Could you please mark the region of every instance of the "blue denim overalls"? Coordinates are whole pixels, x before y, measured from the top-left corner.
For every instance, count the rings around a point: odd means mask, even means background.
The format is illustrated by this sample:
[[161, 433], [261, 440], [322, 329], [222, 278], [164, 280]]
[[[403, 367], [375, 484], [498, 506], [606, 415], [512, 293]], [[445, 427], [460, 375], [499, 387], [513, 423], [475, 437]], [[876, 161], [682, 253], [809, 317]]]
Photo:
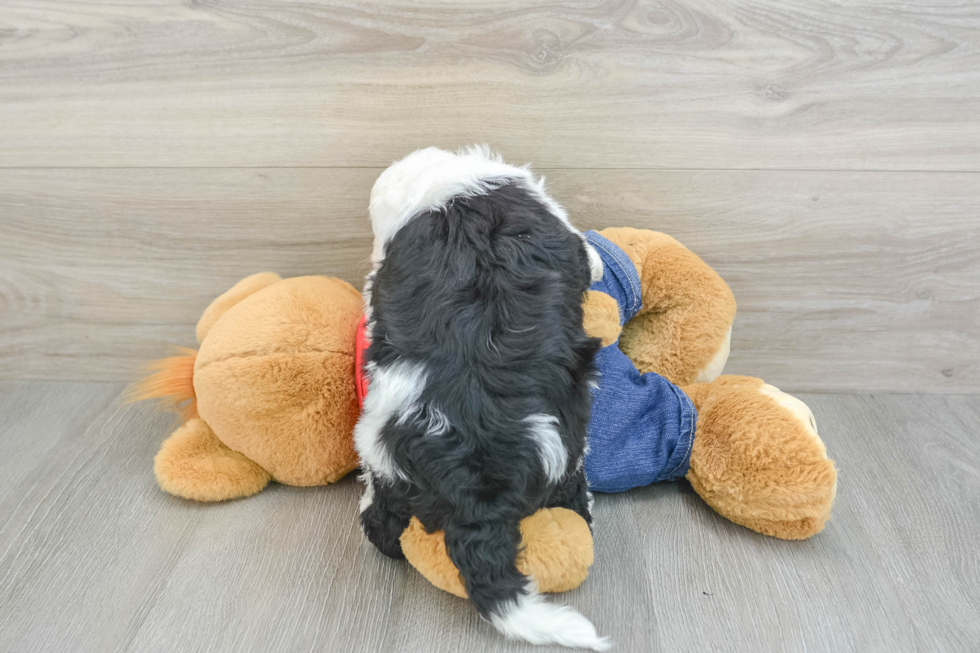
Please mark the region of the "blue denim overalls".
[[[697, 417], [696, 409], [684, 392], [660, 375], [653, 373], [640, 374], [632, 362], [620, 349], [618, 341], [600, 350], [595, 360], [600, 374], [598, 389], [594, 391], [585, 472], [591, 490], [603, 492], [619, 492], [656, 482], [684, 477], [688, 470]], [[589, 231], [584, 235], [601, 256], [605, 267], [603, 279], [591, 285], [591, 290], [603, 292], [615, 299], [619, 307], [621, 326], [640, 310], [642, 301], [640, 281], [634, 264], [621, 249], [595, 231]]]

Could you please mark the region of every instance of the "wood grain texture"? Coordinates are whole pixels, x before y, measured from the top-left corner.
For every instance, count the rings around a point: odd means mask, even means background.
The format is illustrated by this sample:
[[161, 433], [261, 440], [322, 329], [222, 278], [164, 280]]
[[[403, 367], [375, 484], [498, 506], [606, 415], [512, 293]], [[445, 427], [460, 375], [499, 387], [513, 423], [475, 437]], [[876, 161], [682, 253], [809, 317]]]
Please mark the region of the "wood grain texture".
[[[980, 175], [964, 173], [869, 173], [782, 171], [602, 171], [544, 169], [550, 188], [581, 227], [630, 226], [657, 229], [674, 235], [718, 270], [732, 287], [739, 304], [728, 372], [759, 376], [790, 391], [980, 392]], [[193, 326], [209, 301], [246, 275], [269, 269], [286, 276], [321, 274], [340, 276], [360, 288], [372, 239], [364, 205], [378, 169], [140, 170], [4, 170], [0, 179], [0, 378], [130, 380], [144, 361], [167, 354], [169, 345], [194, 345]]]
[[415, 147], [488, 141], [511, 158], [550, 167], [980, 170], [980, 4], [955, 0], [902, 2], [806, 0], [752, 0], [748, 2], [596, 0], [460, 2], [215, 0], [189, 3], [167, 0], [137, 4], [113, 1], [14, 0], [0, 9], [0, 166], [383, 166]]
[[[374, 651], [551, 651], [504, 641], [463, 601], [433, 588], [406, 565], [382, 557], [362, 537], [355, 521], [359, 485], [351, 478], [325, 488], [272, 487], [251, 499], [208, 506], [172, 498], [155, 487], [151, 461], [171, 422], [144, 405], [120, 406], [118, 384], [0, 382], [0, 634], [0, 650], [27, 653], [54, 651]], [[976, 434], [980, 426], [980, 401], [977, 397], [806, 395], [829, 451], [841, 469], [834, 516], [823, 533], [805, 542], [780, 542], [736, 526], [711, 511], [684, 483], [660, 484], [618, 495], [598, 495], [596, 503], [596, 563], [586, 583], [560, 598], [588, 615], [624, 651], [968, 651], [980, 647], [980, 566], [974, 544], [980, 536], [980, 464]]]

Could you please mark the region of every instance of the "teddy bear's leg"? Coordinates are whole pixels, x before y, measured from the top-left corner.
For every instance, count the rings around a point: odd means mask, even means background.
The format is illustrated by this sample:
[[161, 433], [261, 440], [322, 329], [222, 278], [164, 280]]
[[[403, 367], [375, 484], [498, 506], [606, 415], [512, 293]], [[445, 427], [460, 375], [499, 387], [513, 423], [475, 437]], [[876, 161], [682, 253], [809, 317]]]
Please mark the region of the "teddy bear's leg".
[[642, 308], [623, 328], [620, 347], [634, 362], [641, 372], [655, 372], [678, 385], [711, 381], [720, 374], [728, 358], [731, 329], [736, 307], [732, 293], [720, 276], [697, 256], [670, 236], [653, 231], [627, 228], [608, 228], [599, 233], [624, 250], [636, 267], [642, 286]]
[[[549, 593], [569, 591], [584, 581], [593, 562], [593, 538], [586, 522], [577, 512], [563, 508], [544, 508], [521, 521], [520, 528], [522, 536], [521, 553], [516, 565], [523, 575], [533, 576], [539, 591]], [[437, 587], [460, 597], [467, 596], [461, 576], [449, 558], [446, 548], [443, 531], [427, 533], [417, 518], [413, 517], [408, 527], [401, 536], [401, 546], [408, 561], [428, 580]]]
[[728, 519], [761, 533], [784, 539], [804, 539], [819, 532], [829, 517], [836, 492], [837, 473], [816, 430], [816, 423], [808, 407], [801, 401], [756, 378], [733, 376], [722, 376], [711, 383], [691, 385], [683, 388], [698, 409], [698, 418], [687, 477], [695, 491], [713, 508]]
[[196, 327], [196, 336], [199, 343], [203, 341], [208, 332], [214, 324], [222, 315], [239, 302], [251, 295], [281, 280], [277, 274], [270, 272], [264, 272], [252, 275], [239, 281], [230, 289], [212, 301], [202, 315]]
[[220, 442], [206, 423], [199, 417], [190, 420], [171, 435], [163, 444], [154, 461], [154, 471], [161, 489], [177, 496], [198, 501], [219, 501], [253, 495], [265, 488], [271, 478], [269, 473], [243, 455], [230, 449]]

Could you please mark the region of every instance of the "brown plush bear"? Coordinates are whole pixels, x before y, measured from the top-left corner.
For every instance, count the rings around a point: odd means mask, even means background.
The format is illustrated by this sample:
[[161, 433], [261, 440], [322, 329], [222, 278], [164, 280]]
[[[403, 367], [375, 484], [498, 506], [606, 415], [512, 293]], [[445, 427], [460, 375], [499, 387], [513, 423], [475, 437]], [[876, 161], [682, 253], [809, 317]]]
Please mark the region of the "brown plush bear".
[[[298, 487], [333, 483], [358, 466], [352, 435], [359, 411], [355, 387], [355, 338], [362, 311], [360, 293], [343, 280], [315, 276], [282, 280], [273, 273], [247, 277], [210, 304], [196, 327], [200, 349], [154, 363], [155, 372], [134, 390], [134, 399], [163, 398], [182, 413], [184, 424], [165, 441], [154, 463], [159, 486], [174, 495], [200, 501], [218, 501], [256, 494], [272, 480]], [[818, 435], [813, 417], [804, 403], [753, 377], [718, 376], [727, 360], [735, 303], [725, 282], [699, 258], [668, 235], [637, 229], [608, 229], [599, 233], [623, 250], [636, 267], [642, 287], [642, 309], [621, 329], [615, 300], [591, 290], [585, 304], [586, 329], [607, 344], [617, 342], [641, 372], [656, 372], [682, 388], [699, 412], [687, 478], [697, 493], [720, 514], [753, 530], [784, 539], [803, 539], [820, 531], [829, 516], [836, 489], [836, 472]], [[522, 522], [523, 547], [518, 566], [524, 574], [533, 574], [541, 591], [565, 591], [582, 583], [592, 562], [592, 539], [587, 525], [577, 513], [557, 508], [540, 511]], [[438, 587], [465, 597], [460, 576], [447, 556], [441, 532], [427, 533], [414, 518], [401, 539], [406, 558]]]

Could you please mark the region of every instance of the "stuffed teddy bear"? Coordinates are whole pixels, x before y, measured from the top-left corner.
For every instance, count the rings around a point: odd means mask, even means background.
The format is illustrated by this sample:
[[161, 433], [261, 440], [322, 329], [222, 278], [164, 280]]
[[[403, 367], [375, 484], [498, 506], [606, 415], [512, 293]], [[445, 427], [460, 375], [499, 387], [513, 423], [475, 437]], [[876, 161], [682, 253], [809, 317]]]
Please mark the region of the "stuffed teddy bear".
[[[670, 236], [646, 230], [616, 228], [585, 234], [604, 259], [605, 273], [585, 297], [585, 329], [604, 344], [596, 360], [601, 379], [595, 391], [586, 468], [590, 488], [597, 491], [618, 491], [685, 476], [699, 495], [721, 515], [758, 532], [785, 539], [803, 539], [820, 531], [830, 514], [836, 488], [836, 471], [817, 432], [812, 414], [803, 402], [751, 377], [719, 376], [727, 359], [736, 304], [727, 285], [708, 265]], [[198, 501], [218, 501], [256, 494], [272, 480], [296, 486], [321, 485], [337, 481], [359, 465], [351, 436], [359, 414], [359, 394], [368, 390], [356, 364], [364, 344], [357, 332], [363, 313], [360, 293], [343, 280], [316, 276], [282, 279], [270, 272], [247, 277], [211, 303], [196, 326], [200, 348], [152, 364], [155, 372], [135, 388], [133, 399], [161, 398], [181, 413], [184, 422], [163, 444], [153, 467], [162, 490]], [[522, 521], [522, 553], [517, 566], [546, 592], [571, 590], [584, 580], [592, 561], [592, 537], [581, 516], [563, 508], [546, 508]], [[428, 533], [415, 518], [400, 538], [404, 555], [434, 585], [463, 597], [465, 590], [439, 532]]]

